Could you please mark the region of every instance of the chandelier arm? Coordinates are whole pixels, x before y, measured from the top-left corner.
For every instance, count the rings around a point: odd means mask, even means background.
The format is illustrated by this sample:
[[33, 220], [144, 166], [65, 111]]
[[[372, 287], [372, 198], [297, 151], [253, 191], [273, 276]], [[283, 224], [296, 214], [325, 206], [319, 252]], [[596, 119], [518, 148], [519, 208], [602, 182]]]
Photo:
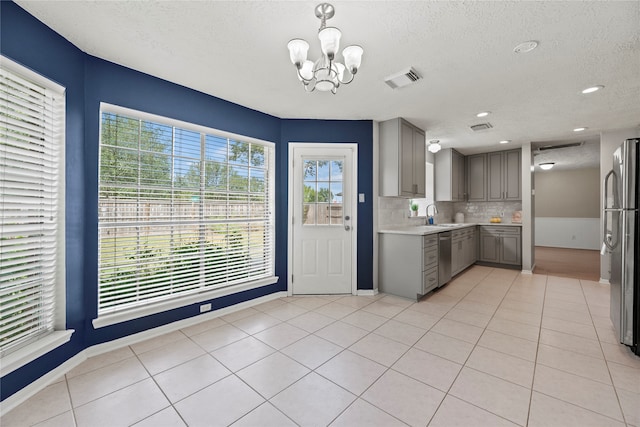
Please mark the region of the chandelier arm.
[[[304, 83], [303, 81], [305, 92], [309, 93], [313, 92], [316, 88], [315, 82], [313, 85], [310, 84], [311, 80], [309, 80], [308, 83]], [[308, 88], [311, 86], [311, 89]]]
[[356, 75], [352, 73], [348, 73], [352, 76], [347, 81], [343, 81], [340, 79], [339, 78], [337, 79], [340, 84], [342, 84], [346, 85], [350, 83], [354, 80], [355, 76]]
[[302, 67], [300, 67], [296, 66], [297, 74], [298, 76], [305, 85], [309, 84], [312, 81], [307, 79], [306, 79], [301, 75], [300, 71]]

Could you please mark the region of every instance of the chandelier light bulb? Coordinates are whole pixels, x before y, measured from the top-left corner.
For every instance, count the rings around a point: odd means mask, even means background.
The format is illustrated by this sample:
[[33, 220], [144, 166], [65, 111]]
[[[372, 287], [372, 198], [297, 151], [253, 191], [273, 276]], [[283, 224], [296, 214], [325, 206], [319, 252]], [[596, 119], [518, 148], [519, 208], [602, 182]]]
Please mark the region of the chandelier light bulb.
[[346, 68], [353, 74], [355, 74], [360, 66], [363, 52], [363, 48], [357, 45], [352, 45], [345, 48], [342, 53], [344, 58]]
[[290, 54], [290, 58], [292, 63], [297, 66], [302, 63], [307, 59], [307, 55], [309, 47], [309, 44], [305, 40], [299, 39], [294, 39], [289, 42], [287, 46], [289, 50]]
[[339, 45], [341, 37], [341, 32], [338, 28], [332, 27], [328, 27], [321, 30], [318, 34], [321, 44], [321, 48], [322, 52], [332, 60], [339, 49]]

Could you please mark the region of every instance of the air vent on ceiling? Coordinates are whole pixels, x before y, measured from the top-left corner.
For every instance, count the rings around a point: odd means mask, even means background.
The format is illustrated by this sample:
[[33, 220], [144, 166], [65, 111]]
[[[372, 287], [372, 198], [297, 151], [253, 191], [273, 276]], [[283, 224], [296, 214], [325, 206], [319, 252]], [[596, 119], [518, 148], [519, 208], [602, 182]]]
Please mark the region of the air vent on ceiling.
[[583, 142], [570, 143], [558, 145], [552, 145], [542, 146], [538, 148], [538, 151], [543, 151], [559, 149], [566, 148], [580, 147], [584, 144], [584, 140]]
[[406, 70], [396, 74], [389, 76], [384, 79], [385, 83], [393, 89], [395, 89], [403, 87], [413, 83], [421, 79], [421, 77], [416, 70], [411, 67]]
[[470, 126], [471, 130], [476, 131], [480, 131], [490, 129], [493, 127], [489, 122], [485, 122], [487, 123], [483, 123]]

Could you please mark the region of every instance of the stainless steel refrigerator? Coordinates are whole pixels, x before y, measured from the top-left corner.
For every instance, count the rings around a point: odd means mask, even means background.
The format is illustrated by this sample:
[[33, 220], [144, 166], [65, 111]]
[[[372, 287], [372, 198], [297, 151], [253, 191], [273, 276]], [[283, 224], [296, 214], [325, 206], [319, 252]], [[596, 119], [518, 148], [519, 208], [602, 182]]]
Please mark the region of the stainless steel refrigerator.
[[613, 168], [606, 176], [604, 182], [604, 230], [603, 243], [605, 248], [610, 254], [610, 304], [610, 315], [620, 342], [631, 347], [635, 354], [640, 355], [639, 337], [640, 333], [640, 287], [639, 283], [640, 267], [639, 263], [640, 249], [638, 234], [640, 230], [639, 215], [639, 195], [640, 139], [627, 139], [613, 154]]

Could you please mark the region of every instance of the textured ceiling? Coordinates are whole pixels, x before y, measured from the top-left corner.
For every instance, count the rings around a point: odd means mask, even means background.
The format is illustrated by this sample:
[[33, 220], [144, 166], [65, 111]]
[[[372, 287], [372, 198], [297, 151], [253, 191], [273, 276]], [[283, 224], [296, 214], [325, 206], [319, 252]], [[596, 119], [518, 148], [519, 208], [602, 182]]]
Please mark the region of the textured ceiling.
[[[326, 93], [305, 93], [290, 62], [286, 45], [291, 38], [304, 38], [311, 44], [310, 57], [315, 60], [320, 52], [316, 35], [319, 22], [313, 12], [318, 1], [39, 1], [17, 0], [18, 4], [87, 53], [282, 118], [386, 119], [401, 116], [426, 130], [427, 139], [439, 139], [445, 147], [455, 147], [465, 154], [516, 147], [526, 142], [560, 142], [576, 137], [572, 129], [581, 125], [589, 128], [580, 136], [591, 140], [604, 130], [640, 126], [640, 1], [578, 2], [569, 1], [485, 2], [333, 1], [337, 14], [328, 22], [343, 31], [342, 46], [359, 43], [365, 51], [361, 68], [353, 84], [341, 87], [337, 96]], [[425, 79], [405, 88], [392, 91], [382, 79], [412, 65]], [[526, 40], [539, 40], [539, 48], [527, 54], [514, 54], [513, 47]], [[494, 127], [488, 131], [472, 132], [468, 126], [488, 120]], [[596, 84], [606, 85], [604, 91], [582, 96], [581, 89]], [[475, 113], [487, 110], [493, 113], [485, 119], [476, 118]], [[497, 145], [503, 139], [513, 140], [510, 145]]]
[[[534, 159], [534, 165], [537, 166], [541, 163], [545, 163], [550, 162], [554, 163], [553, 170], [561, 170], [587, 168], [598, 168], [600, 164], [600, 145], [598, 136], [594, 136], [589, 138], [576, 138], [563, 141], [546, 141], [542, 143], [534, 142], [532, 144]], [[569, 143], [581, 143], [581, 146], [573, 147], [550, 149], [552, 150], [538, 150], [539, 147], [552, 146], [557, 146], [560, 144], [567, 144]], [[536, 172], [541, 171], [537, 167]]]

